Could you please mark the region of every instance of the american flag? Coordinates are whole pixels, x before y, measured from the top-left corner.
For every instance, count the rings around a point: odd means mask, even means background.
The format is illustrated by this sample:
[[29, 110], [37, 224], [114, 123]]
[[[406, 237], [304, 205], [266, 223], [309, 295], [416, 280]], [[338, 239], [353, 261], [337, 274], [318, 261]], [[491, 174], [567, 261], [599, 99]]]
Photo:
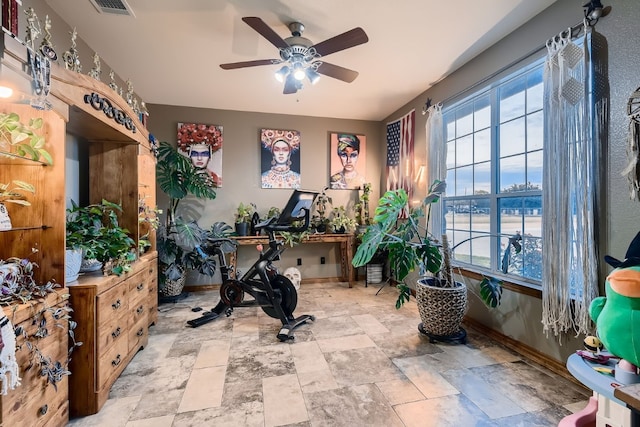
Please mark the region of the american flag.
[[387, 124], [387, 190], [393, 190], [404, 188], [411, 199], [413, 186], [412, 181], [414, 157], [415, 109], [400, 119]]

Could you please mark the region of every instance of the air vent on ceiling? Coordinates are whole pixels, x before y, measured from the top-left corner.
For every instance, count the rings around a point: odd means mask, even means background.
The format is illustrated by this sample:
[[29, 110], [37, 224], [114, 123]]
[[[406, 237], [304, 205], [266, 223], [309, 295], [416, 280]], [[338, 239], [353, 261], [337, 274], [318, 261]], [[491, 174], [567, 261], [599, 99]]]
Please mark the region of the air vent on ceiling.
[[123, 15], [127, 15], [135, 17], [135, 15], [131, 8], [125, 0], [89, 0], [97, 10], [101, 13], [106, 13]]

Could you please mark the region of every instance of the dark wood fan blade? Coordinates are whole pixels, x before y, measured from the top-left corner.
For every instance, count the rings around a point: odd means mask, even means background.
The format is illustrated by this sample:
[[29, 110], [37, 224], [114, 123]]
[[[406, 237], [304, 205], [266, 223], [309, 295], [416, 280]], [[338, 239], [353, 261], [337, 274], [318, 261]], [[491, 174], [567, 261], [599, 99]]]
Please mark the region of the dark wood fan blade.
[[368, 42], [368, 37], [362, 28], [358, 27], [351, 30], [331, 38], [312, 46], [322, 56], [324, 56], [349, 48]]
[[271, 59], [265, 59], [263, 60], [256, 60], [240, 62], [221, 64], [220, 65], [221, 68], [226, 70], [242, 68], [249, 67], [276, 64], [282, 62], [281, 60]]
[[342, 67], [332, 64], [326, 62], [322, 62], [320, 66], [317, 68], [317, 72], [324, 75], [337, 79], [350, 83], [356, 79], [359, 74], [358, 72]]
[[259, 17], [244, 17], [241, 19], [271, 43], [275, 46], [283, 49], [288, 47], [288, 44]]
[[287, 76], [284, 87], [283, 94], [291, 94], [296, 93], [298, 88], [298, 84], [296, 80], [290, 72]]

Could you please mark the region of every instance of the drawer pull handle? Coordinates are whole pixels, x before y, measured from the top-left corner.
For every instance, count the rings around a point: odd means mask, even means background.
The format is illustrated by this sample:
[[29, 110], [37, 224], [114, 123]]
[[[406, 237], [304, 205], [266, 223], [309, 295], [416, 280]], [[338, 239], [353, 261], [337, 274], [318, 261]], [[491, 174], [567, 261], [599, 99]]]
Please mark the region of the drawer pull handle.
[[39, 408], [39, 414], [42, 415], [46, 415], [46, 414], [48, 411], [48, 405], [46, 404]]
[[143, 335], [144, 335], [144, 328], [140, 328], [138, 332], [135, 334], [139, 337]]
[[116, 337], [120, 336], [121, 332], [121, 327], [117, 327], [117, 329], [116, 330], [112, 332], [112, 337], [114, 338], [118, 338]]
[[142, 314], [144, 311], [144, 306], [141, 306], [137, 308], [136, 313], [138, 314]]
[[112, 308], [115, 310], [119, 309], [121, 306], [121, 300], [119, 299], [114, 303], [112, 304]]
[[143, 289], [144, 289], [144, 283], [139, 283], [141, 284], [137, 285], [137, 290], [140, 291]]
[[112, 365], [113, 367], [117, 367], [121, 362], [121, 356], [119, 353], [116, 358], [112, 361]]

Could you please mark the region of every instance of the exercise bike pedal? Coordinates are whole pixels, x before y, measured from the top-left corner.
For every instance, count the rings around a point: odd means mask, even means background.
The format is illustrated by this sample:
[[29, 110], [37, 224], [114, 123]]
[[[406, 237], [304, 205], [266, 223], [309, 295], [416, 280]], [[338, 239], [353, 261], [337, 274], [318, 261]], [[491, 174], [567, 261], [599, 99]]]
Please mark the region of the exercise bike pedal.
[[233, 308], [232, 307], [228, 307], [225, 311], [225, 313], [226, 317], [230, 317], [233, 312]]
[[295, 337], [292, 332], [292, 328], [290, 328], [288, 324], [282, 328], [280, 330], [278, 334], [277, 333], [277, 338], [282, 342], [288, 341], [292, 341], [296, 338]]

